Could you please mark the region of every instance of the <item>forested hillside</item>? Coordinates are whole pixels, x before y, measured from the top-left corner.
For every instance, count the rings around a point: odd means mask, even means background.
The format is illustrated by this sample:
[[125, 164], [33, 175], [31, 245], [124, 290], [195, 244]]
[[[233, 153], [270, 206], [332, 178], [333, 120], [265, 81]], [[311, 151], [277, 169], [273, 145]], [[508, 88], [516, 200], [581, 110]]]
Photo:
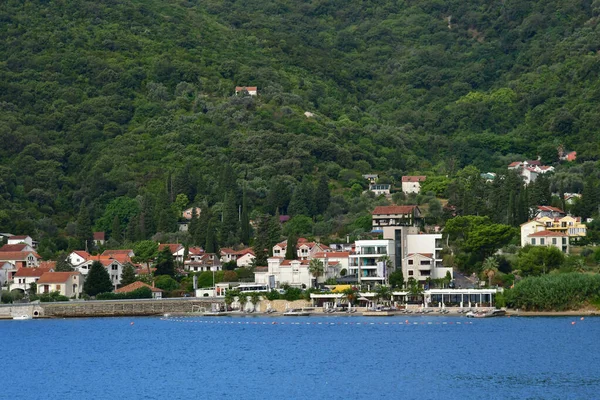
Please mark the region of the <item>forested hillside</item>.
[[[365, 185], [361, 173], [378, 173], [385, 182], [396, 182], [404, 174], [420, 173], [454, 179], [462, 168], [473, 165], [483, 171], [505, 171], [508, 162], [541, 156], [544, 162], [557, 166], [562, 190], [582, 191], [585, 178], [596, 188], [600, 153], [600, 5], [591, 1], [483, 1], [429, 0], [413, 1], [265, 0], [260, 2], [207, 0], [74, 0], [36, 1], [7, 0], [0, 2], [0, 231], [37, 235], [47, 255], [78, 245], [70, 238], [85, 237], [93, 227], [113, 235], [118, 241], [147, 239], [157, 232], [176, 232], [177, 215], [183, 207], [197, 205], [205, 209], [203, 224], [219, 230], [222, 245], [240, 241], [239, 226], [231, 222], [232, 236], [222, 230], [244, 202], [253, 219], [263, 213], [287, 213], [309, 217], [309, 233], [322, 236], [342, 234], [369, 227], [368, 208], [383, 200], [360, 196]], [[558, 165], [557, 146], [578, 152], [577, 165]], [[258, 86], [258, 97], [233, 95], [235, 86]], [[328, 184], [333, 195], [316, 199]], [[307, 209], [294, 209], [299, 203], [308, 203]], [[443, 189], [437, 195], [454, 197]], [[595, 204], [585, 205], [592, 214]], [[198, 241], [206, 241], [205, 230]]]

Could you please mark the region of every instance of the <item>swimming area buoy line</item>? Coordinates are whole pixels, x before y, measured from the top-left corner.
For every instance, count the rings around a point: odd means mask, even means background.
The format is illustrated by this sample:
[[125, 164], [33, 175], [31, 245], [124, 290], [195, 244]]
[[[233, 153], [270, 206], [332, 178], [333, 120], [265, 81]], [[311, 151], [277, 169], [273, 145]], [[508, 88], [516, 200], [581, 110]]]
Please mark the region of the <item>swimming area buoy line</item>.
[[218, 324], [225, 325], [297, 325], [325, 325], [329, 326], [352, 325], [361, 326], [384, 325], [390, 326], [437, 325], [473, 325], [473, 321], [438, 321], [434, 322], [430, 321], [426, 322], [412, 322], [408, 320], [395, 322], [302, 322], [270, 321], [226, 321], [215, 319], [193, 319], [186, 317], [161, 317], [160, 319], [164, 321], [186, 323]]

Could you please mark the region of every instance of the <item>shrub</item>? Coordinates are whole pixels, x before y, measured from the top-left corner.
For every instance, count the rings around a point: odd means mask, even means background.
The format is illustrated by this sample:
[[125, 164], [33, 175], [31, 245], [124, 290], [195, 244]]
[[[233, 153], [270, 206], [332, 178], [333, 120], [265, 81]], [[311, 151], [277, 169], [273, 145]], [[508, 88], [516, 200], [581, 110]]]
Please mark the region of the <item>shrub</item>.
[[135, 299], [152, 298], [152, 292], [150, 288], [146, 287], [142, 287], [131, 292], [125, 293], [119, 293], [107, 292], [98, 294], [96, 297], [97, 300], [112, 300], [131, 299]]
[[41, 302], [52, 302], [69, 301], [69, 298], [60, 294], [60, 292], [56, 291], [54, 292], [42, 294], [38, 297]]

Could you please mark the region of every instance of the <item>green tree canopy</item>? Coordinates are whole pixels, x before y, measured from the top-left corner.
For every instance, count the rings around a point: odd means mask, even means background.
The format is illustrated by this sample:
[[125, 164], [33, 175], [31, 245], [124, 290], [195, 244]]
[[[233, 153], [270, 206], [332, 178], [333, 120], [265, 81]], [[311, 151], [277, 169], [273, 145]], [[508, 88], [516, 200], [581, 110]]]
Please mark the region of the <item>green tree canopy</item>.
[[83, 290], [87, 295], [91, 296], [95, 296], [100, 293], [112, 292], [113, 286], [108, 272], [104, 266], [100, 262], [94, 261], [86, 277], [84, 284]]

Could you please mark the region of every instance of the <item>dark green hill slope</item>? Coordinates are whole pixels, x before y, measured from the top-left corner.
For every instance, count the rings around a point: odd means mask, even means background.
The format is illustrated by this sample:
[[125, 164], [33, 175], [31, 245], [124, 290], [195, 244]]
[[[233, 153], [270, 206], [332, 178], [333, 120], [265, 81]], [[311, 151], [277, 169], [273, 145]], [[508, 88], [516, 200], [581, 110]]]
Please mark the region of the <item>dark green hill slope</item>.
[[[92, 219], [100, 218], [109, 202], [118, 197], [159, 196], [167, 180], [170, 200], [179, 193], [213, 203], [222, 201], [226, 185], [240, 186], [222, 180], [224, 165], [229, 163], [240, 181], [245, 181], [252, 205], [269, 210], [267, 193], [279, 182], [289, 187], [322, 173], [348, 187], [358, 172], [376, 171], [397, 178], [404, 173], [433, 170], [451, 173], [468, 164], [493, 169], [519, 157], [551, 156], [558, 145], [578, 151], [580, 160], [597, 160], [599, 153], [600, 58], [599, 7], [590, 1], [310, 1], [237, 1], [113, 0], [7, 1], [0, 3], [0, 208], [0, 226], [3, 230], [31, 232], [47, 216], [62, 228], [82, 203], [92, 206]], [[233, 96], [235, 85], [259, 86], [259, 98]], [[316, 115], [307, 119], [306, 110]]]

